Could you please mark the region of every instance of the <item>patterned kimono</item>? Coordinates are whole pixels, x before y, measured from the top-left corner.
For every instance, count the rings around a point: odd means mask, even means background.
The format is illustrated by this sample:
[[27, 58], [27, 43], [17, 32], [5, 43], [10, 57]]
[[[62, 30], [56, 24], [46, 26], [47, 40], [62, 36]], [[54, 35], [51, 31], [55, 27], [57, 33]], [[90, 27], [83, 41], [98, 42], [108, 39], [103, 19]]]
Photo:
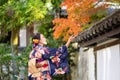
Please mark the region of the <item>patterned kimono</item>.
[[[28, 64], [29, 64], [29, 70], [28, 71], [30, 72], [31, 76], [37, 78], [35, 77], [40, 77], [35, 80], [51, 80], [51, 76], [53, 76], [59, 74], [64, 74], [69, 72], [69, 67], [67, 57], [68, 56], [67, 47], [65, 46], [63, 46], [57, 49], [53, 48], [45, 47], [43, 47], [39, 45], [35, 47], [30, 54], [30, 58], [29, 56], [30, 59]], [[34, 72], [33, 68], [30, 68], [30, 67], [33, 66], [33, 65], [30, 64], [33, 64], [34, 63], [34, 69], [35, 68], [36, 68]]]

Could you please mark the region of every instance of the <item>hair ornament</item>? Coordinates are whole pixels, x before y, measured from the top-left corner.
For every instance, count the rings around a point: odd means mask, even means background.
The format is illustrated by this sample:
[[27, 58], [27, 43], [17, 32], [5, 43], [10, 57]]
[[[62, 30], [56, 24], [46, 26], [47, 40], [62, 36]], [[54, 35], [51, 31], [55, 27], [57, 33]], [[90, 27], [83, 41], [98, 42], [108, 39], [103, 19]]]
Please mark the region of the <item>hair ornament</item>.
[[33, 39], [33, 43], [38, 44], [39, 43], [39, 39]]

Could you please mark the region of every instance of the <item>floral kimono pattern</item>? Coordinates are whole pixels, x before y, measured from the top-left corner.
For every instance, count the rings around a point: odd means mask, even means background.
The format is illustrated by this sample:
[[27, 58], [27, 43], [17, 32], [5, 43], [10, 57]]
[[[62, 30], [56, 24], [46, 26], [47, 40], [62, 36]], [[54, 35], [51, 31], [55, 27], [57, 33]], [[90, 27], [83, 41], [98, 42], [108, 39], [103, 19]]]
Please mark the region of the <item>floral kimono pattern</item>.
[[[33, 77], [37, 78], [35, 79], [38, 80], [51, 80], [51, 76], [59, 74], [64, 74], [69, 72], [69, 66], [68, 68], [69, 64], [68, 66], [67, 54], [68, 56], [67, 47], [65, 46], [63, 46], [57, 49], [53, 48], [45, 47], [43, 47], [39, 45], [35, 47], [30, 54], [29, 59], [30, 57], [30, 61], [29, 62], [33, 59], [34, 66], [36, 69], [36, 71], [34, 71], [33, 72], [33, 68], [29, 68], [32, 69], [31, 71], [29, 70], [28, 70], [32, 76]], [[29, 67], [31, 66], [30, 64]]]

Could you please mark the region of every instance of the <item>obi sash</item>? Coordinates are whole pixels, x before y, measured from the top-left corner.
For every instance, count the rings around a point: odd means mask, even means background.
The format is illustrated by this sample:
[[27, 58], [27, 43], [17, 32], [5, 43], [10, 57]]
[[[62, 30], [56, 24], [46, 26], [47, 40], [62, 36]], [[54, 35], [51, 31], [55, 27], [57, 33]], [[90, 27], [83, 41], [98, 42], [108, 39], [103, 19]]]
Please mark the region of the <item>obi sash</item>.
[[46, 71], [50, 71], [49, 65], [49, 61], [48, 60], [38, 59], [36, 61], [36, 67], [39, 71], [43, 72]]

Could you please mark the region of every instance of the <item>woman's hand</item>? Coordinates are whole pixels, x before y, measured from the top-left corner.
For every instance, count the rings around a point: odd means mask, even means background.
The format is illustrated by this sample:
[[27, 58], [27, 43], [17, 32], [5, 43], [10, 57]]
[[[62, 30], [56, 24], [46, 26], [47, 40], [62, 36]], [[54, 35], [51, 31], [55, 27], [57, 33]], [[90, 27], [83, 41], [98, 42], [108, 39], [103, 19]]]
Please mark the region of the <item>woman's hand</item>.
[[70, 43], [75, 39], [75, 36], [71, 35], [73, 36], [70, 36], [70, 37], [65, 45], [67, 47], [69, 47]]

